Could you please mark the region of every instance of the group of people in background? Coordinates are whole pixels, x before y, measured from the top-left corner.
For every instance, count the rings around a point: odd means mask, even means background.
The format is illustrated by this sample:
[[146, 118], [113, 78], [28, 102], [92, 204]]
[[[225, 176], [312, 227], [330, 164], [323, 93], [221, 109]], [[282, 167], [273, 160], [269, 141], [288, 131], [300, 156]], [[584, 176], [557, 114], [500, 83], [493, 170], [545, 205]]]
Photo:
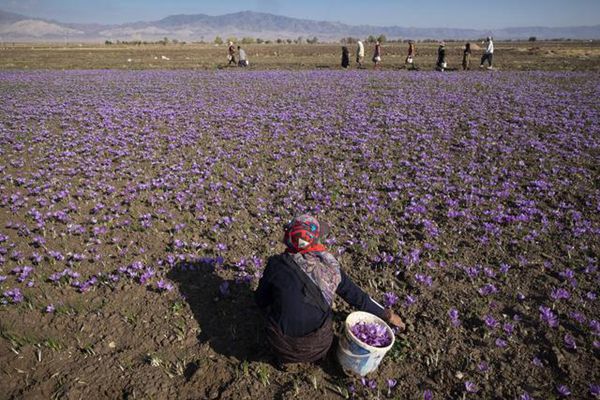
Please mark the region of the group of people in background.
[[[228, 66], [234, 65], [235, 66], [245, 67], [249, 66], [249, 61], [245, 51], [238, 44], [236, 53], [236, 46], [231, 40], [228, 44]], [[487, 69], [493, 69], [493, 62], [494, 46], [492, 37], [488, 37], [484, 43], [485, 47], [483, 55], [481, 59], [480, 68], [484, 68], [487, 61]], [[445, 41], [441, 41], [437, 51], [437, 59], [435, 69], [439, 71], [451, 71], [457, 69], [448, 67]], [[417, 55], [415, 41], [409, 41], [408, 53], [405, 62], [405, 69], [417, 70], [415, 59]], [[470, 70], [472, 50], [471, 43], [466, 43], [463, 49], [462, 70]], [[359, 69], [364, 68], [365, 48], [363, 42], [358, 40], [356, 50], [356, 62]], [[372, 61], [374, 65], [374, 69], [378, 69], [382, 60], [381, 42], [376, 41], [373, 51]], [[347, 46], [342, 46], [342, 55], [341, 66], [347, 69], [350, 65], [350, 52]]]
[[[485, 63], [488, 63], [487, 69], [493, 69], [493, 60], [494, 46], [492, 37], [487, 37], [486, 41], [484, 42], [485, 48], [481, 59], [480, 68], [485, 68]], [[447, 67], [445, 46], [445, 42], [441, 42], [438, 48], [438, 55], [436, 65], [436, 70], [441, 71], [452, 70]], [[471, 47], [471, 43], [466, 43], [463, 49], [462, 69], [465, 71], [470, 70], [471, 56], [472, 52]]]
[[[480, 68], [484, 68], [486, 61], [488, 64], [487, 69], [493, 69], [493, 60], [494, 46], [492, 37], [488, 37], [484, 43], [485, 46], [484, 53], [481, 59]], [[441, 41], [439, 45], [437, 53], [436, 70], [441, 71], [446, 71], [457, 70], [448, 67], [446, 55], [446, 47], [445, 42]], [[414, 70], [418, 69], [415, 62], [416, 52], [416, 46], [414, 41], [409, 41], [408, 53], [405, 62], [405, 68]], [[462, 70], [470, 70], [471, 56], [472, 52], [471, 47], [471, 43], [466, 43], [463, 49]], [[357, 41], [356, 62], [359, 68], [364, 68], [363, 64], [364, 56], [364, 45], [362, 41]], [[372, 60], [374, 64], [374, 69], [378, 68], [381, 62], [381, 43], [377, 41], [374, 48]], [[342, 46], [342, 62], [341, 64], [343, 68], [348, 68], [350, 63], [349, 51], [347, 46]]]
[[228, 66], [235, 65], [241, 67], [245, 67], [249, 66], [249, 62], [245, 51], [238, 44], [237, 49], [238, 59], [236, 64], [236, 48], [233, 42], [229, 40], [228, 47]]
[[[365, 55], [365, 50], [363, 42], [359, 40], [357, 41], [356, 58], [356, 62], [359, 69], [365, 68], [363, 64]], [[374, 64], [374, 68], [377, 69], [381, 61], [381, 45], [379, 41], [376, 41], [373, 55], [372, 60]], [[342, 62], [341, 64], [343, 68], [349, 68], [350, 64], [349, 50], [347, 46], [342, 46]]]

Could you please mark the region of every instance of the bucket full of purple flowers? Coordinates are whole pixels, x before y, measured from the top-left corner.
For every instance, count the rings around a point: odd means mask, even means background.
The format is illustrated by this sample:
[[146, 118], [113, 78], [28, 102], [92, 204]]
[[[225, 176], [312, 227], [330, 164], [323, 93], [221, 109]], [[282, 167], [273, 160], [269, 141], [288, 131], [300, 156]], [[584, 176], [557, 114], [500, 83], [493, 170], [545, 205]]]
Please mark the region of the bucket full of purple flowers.
[[366, 312], [357, 311], [348, 315], [345, 322], [344, 335], [340, 338], [337, 353], [338, 360], [345, 371], [354, 373], [364, 376], [376, 370], [387, 352], [392, 348], [395, 338], [393, 331], [384, 321], [376, 316]]

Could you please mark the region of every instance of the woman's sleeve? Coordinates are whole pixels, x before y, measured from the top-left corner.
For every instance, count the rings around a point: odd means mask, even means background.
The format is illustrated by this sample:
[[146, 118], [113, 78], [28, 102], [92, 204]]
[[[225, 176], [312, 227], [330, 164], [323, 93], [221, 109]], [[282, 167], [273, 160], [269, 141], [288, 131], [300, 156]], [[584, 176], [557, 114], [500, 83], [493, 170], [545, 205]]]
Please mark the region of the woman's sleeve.
[[360, 288], [353, 282], [343, 270], [340, 270], [341, 274], [341, 281], [337, 288], [336, 293], [342, 297], [345, 301], [357, 309], [371, 313], [381, 318], [384, 318], [384, 307], [380, 305], [373, 300]]
[[255, 301], [259, 308], [264, 308], [270, 305], [272, 301], [271, 281], [273, 277], [273, 263], [271, 259], [270, 259], [264, 271], [263, 275], [259, 281], [259, 284], [254, 294]]

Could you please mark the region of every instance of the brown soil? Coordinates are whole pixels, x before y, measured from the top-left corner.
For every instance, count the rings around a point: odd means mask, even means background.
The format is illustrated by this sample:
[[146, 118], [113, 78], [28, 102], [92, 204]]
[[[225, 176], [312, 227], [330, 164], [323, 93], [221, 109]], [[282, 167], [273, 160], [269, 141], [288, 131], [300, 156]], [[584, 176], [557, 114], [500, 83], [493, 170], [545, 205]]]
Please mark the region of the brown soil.
[[[205, 44], [153, 45], [130, 46], [126, 45], [109, 45], [71, 44], [67, 45], [15, 44], [4, 43], [0, 48], [0, 69], [210, 69], [227, 68], [226, 47]], [[504, 70], [600, 70], [600, 41], [586, 42], [502, 42], [496, 42], [495, 64], [497, 68]], [[252, 69], [312, 69], [317, 68], [340, 69], [341, 45], [335, 44], [300, 45], [267, 44], [245, 46]], [[403, 69], [408, 45], [397, 43], [383, 44], [383, 56], [382, 69]], [[437, 43], [418, 43], [415, 62], [421, 70], [434, 70], [436, 59]], [[449, 67], [461, 68], [463, 42], [447, 42], [447, 54]], [[473, 42], [472, 64], [476, 67], [483, 50]], [[370, 49], [367, 44], [365, 62], [366, 68], [372, 68]], [[354, 67], [354, 45], [348, 45], [351, 50], [351, 67]], [[163, 55], [170, 60], [163, 60]]]

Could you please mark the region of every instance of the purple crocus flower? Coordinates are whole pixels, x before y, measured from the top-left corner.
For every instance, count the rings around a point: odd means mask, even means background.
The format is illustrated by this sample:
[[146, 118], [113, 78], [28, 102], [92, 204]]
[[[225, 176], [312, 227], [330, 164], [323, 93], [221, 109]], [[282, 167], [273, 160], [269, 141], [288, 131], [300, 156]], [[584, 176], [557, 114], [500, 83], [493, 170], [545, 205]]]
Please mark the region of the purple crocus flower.
[[384, 295], [384, 303], [385, 307], [391, 308], [392, 307], [397, 303], [399, 299], [397, 295], [395, 293], [391, 292], [386, 292]]
[[150, 279], [155, 275], [155, 272], [153, 268], [149, 267], [147, 267], [145, 272], [141, 275], [140, 274], [139, 280], [140, 284], [145, 285], [148, 281]]
[[376, 389], [377, 387], [377, 382], [373, 379], [369, 380], [363, 377], [361, 379], [361, 383], [364, 387], [372, 389]]
[[580, 324], [584, 324], [586, 322], [586, 318], [584, 314], [581, 313], [576, 311], [573, 311], [569, 313], [569, 317], [576, 321]]
[[171, 291], [174, 289], [173, 284], [164, 280], [159, 280], [156, 285], [158, 290], [161, 291]]
[[31, 262], [35, 264], [39, 264], [42, 262], [43, 258], [41, 255], [36, 252], [33, 252], [30, 258]]
[[567, 349], [575, 350], [577, 347], [575, 339], [573, 336], [567, 333], [564, 337], [564, 341], [565, 347], [569, 348]]
[[217, 250], [220, 251], [227, 251], [227, 245], [223, 243], [218, 243], [216, 246]]
[[50, 304], [45, 307], [45, 312], [48, 313], [54, 313], [55, 309], [55, 306], [52, 304]]
[[600, 322], [596, 320], [592, 320], [589, 322], [589, 326], [592, 331], [593, 334], [597, 336], [600, 336]]
[[486, 284], [478, 290], [479, 294], [483, 296], [486, 296], [497, 293], [498, 291], [498, 289], [492, 284]]
[[589, 387], [590, 394], [591, 394], [593, 398], [600, 399], [600, 385], [596, 384], [590, 384]]
[[534, 400], [534, 398], [527, 392], [525, 392], [519, 396], [519, 400]]
[[487, 326], [492, 329], [493, 329], [497, 328], [499, 324], [494, 317], [488, 314], [484, 317], [484, 321]]
[[496, 346], [502, 348], [503, 348], [507, 346], [507, 341], [503, 339], [499, 338], [497, 338], [495, 342]]
[[414, 304], [417, 300], [415, 296], [410, 295], [406, 295], [404, 305], [406, 307], [408, 307]]
[[433, 394], [431, 390], [427, 389], [423, 392], [423, 400], [433, 400]]
[[503, 329], [505, 333], [509, 336], [511, 336], [513, 333], [514, 329], [514, 325], [508, 322], [503, 324]]
[[550, 327], [555, 328], [559, 325], [557, 316], [554, 313], [549, 307], [541, 306], [539, 308], [540, 314], [540, 318], [547, 323]]
[[453, 326], [456, 327], [460, 326], [461, 324], [461, 322], [459, 318], [459, 313], [457, 309], [453, 308], [451, 308], [448, 312], [449, 317]]
[[569, 387], [563, 384], [561, 384], [556, 387], [557, 391], [561, 397], [567, 397], [571, 395], [571, 392]]
[[432, 284], [432, 277], [428, 275], [419, 273], [418, 273], [416, 274], [415, 275], [415, 280], [421, 284], [425, 285], [426, 286], [431, 286]]
[[568, 299], [570, 298], [570, 294], [568, 290], [561, 288], [556, 288], [552, 290], [551, 295], [552, 298], [557, 301], [563, 299]]
[[468, 393], [477, 393], [479, 389], [477, 388], [476, 384], [470, 381], [467, 381], [464, 383], [465, 389]]
[[79, 292], [83, 293], [89, 291], [89, 289], [95, 285], [98, 281], [97, 277], [95, 276], [94, 276], [87, 280], [83, 283], [78, 286], [79, 290]]
[[511, 267], [510, 265], [503, 263], [501, 263], [500, 266], [500, 271], [501, 273], [507, 275]]
[[54, 260], [59, 261], [63, 261], [65, 258], [63, 254], [58, 251], [54, 251], [50, 250], [48, 253]]

